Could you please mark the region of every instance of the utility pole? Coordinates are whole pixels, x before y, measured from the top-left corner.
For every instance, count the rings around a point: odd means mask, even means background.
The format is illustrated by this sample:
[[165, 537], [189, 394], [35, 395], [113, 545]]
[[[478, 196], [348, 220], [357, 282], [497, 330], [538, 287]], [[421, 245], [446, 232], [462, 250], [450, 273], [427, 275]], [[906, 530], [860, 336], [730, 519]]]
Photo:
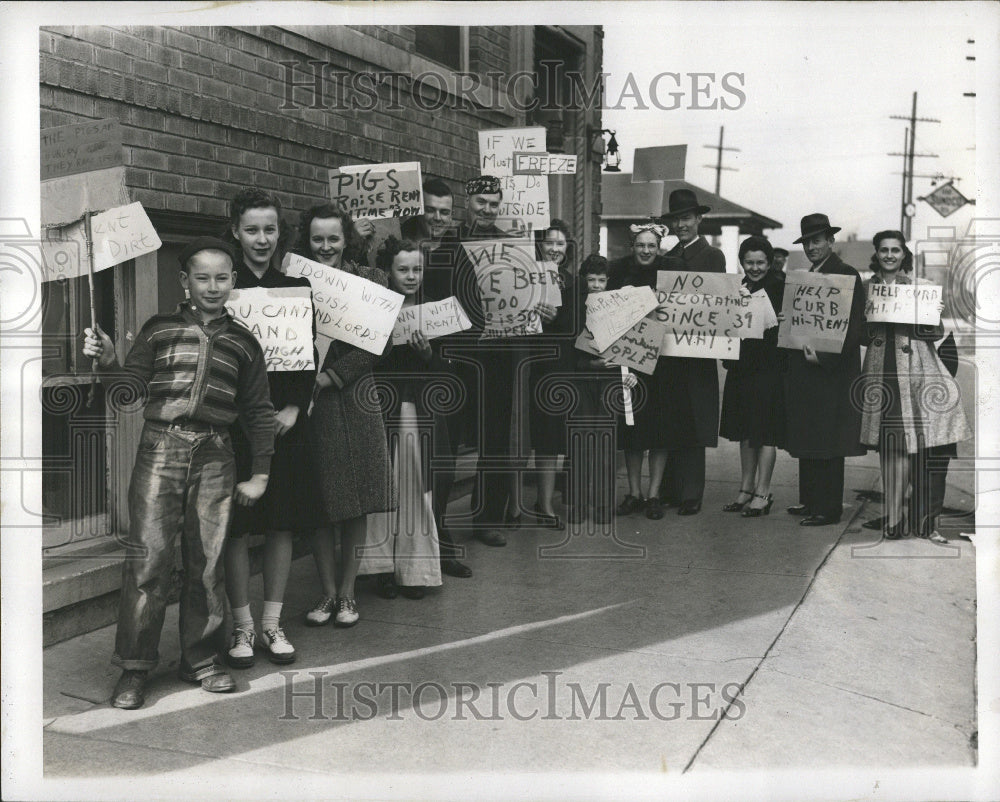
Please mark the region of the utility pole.
[[915, 91], [912, 98], [912, 109], [909, 117], [894, 115], [890, 116], [891, 119], [907, 120], [910, 124], [908, 131], [909, 141], [907, 147], [904, 139], [904, 153], [889, 153], [890, 156], [904, 156], [904, 166], [903, 189], [901, 203], [901, 210], [902, 232], [908, 241], [911, 237], [911, 230], [912, 218], [915, 213], [913, 202], [914, 159], [918, 157], [925, 158], [938, 158], [938, 154], [925, 153], [915, 154], [915, 131], [917, 122], [926, 122], [941, 123], [937, 119], [917, 117], [917, 92]]
[[[963, 95], [965, 97], [969, 97], [976, 98], [976, 92], [964, 92]], [[967, 61], [976, 61], [976, 57], [973, 55], [969, 56], [965, 56]], [[976, 44], [974, 39], [968, 39], [966, 44], [972, 45]]]
[[[724, 135], [724, 126], [720, 126], [719, 144], [717, 146], [713, 145], [703, 145], [707, 148], [717, 150], [717, 161], [714, 167], [716, 173], [715, 194], [720, 196], [721, 176], [721, 170], [739, 171], [737, 168], [723, 167], [722, 163], [723, 155], [723, 151], [727, 151], [740, 152], [738, 148], [731, 148], [723, 147]], [[713, 168], [713, 165], [702, 165], [706, 167]]]

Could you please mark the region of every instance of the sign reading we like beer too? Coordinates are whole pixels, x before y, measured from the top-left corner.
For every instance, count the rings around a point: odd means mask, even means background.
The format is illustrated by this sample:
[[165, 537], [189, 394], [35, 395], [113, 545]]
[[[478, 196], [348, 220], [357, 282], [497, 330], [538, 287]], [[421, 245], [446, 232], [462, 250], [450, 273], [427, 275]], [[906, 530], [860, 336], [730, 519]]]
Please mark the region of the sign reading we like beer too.
[[530, 240], [484, 240], [462, 244], [474, 268], [481, 299], [484, 327], [481, 339], [490, 339], [522, 336], [541, 333], [541, 319], [537, 310], [539, 302], [558, 307], [562, 303], [557, 267], [553, 263], [535, 261], [534, 243]]
[[782, 308], [783, 319], [779, 325], [777, 346], [782, 348], [801, 349], [803, 345], [809, 345], [818, 352], [841, 353], [849, 324], [855, 280], [852, 275], [823, 274], [801, 270], [787, 272]]
[[422, 181], [420, 162], [406, 162], [369, 165], [351, 165], [329, 169], [330, 194], [332, 202], [351, 213], [353, 218], [373, 218], [378, 219], [415, 216], [423, 213]]
[[316, 320], [317, 342], [321, 364], [332, 340], [346, 342], [374, 354], [381, 354], [391, 336], [404, 296], [379, 284], [291, 253], [286, 270], [288, 276], [305, 276], [312, 286]]
[[865, 316], [868, 322], [884, 322], [934, 326], [940, 322], [940, 305], [942, 297], [942, 287], [937, 285], [887, 284], [875, 282], [868, 284], [865, 311]]
[[739, 295], [740, 278], [732, 274], [685, 271], [657, 271], [657, 307], [648, 316], [664, 324], [667, 328], [660, 355], [682, 357], [735, 359], [739, 357], [741, 330], [746, 330], [749, 325], [745, 300]]
[[304, 287], [266, 288], [259, 287], [239, 290], [232, 290], [226, 305], [235, 318], [247, 326], [259, 341], [264, 352], [266, 370], [276, 372], [309, 370], [315, 367], [313, 347], [313, 310], [309, 290]]

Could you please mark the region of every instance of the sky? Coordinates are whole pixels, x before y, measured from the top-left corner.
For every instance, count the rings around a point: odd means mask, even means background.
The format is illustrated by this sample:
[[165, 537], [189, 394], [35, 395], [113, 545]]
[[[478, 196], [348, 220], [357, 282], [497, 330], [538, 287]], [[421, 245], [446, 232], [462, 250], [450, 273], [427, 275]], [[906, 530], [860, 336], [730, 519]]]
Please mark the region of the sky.
[[[811, 212], [824, 212], [848, 234], [867, 239], [878, 230], [899, 227], [903, 158], [886, 154], [902, 151], [907, 121], [890, 119], [890, 115], [910, 116], [913, 91], [918, 92], [918, 116], [942, 121], [916, 125], [916, 153], [938, 153], [940, 158], [916, 158], [914, 172], [959, 177], [954, 185], [968, 197], [976, 197], [976, 100], [962, 95], [976, 89], [977, 69], [992, 69], [991, 87], [997, 88], [997, 66], [965, 59], [977, 53], [977, 29], [984, 36], [976, 4], [920, 3], [916, 4], [730, 3], [671, 6], [661, 13], [641, 8], [605, 26], [605, 65], [608, 105], [615, 105], [631, 73], [649, 109], [643, 111], [634, 97], [623, 98], [624, 109], [604, 111], [603, 126], [617, 131], [625, 170], [630, 170], [635, 147], [688, 144], [686, 179], [710, 191], [714, 190], [716, 151], [703, 146], [718, 144], [720, 126], [725, 126], [725, 146], [740, 150], [724, 153], [723, 165], [738, 171], [722, 171], [721, 195], [783, 223], [770, 239], [786, 247], [797, 237], [800, 217]], [[696, 103], [708, 106], [714, 98], [739, 107], [727, 110], [691, 109], [690, 78], [681, 109], [664, 111], [649, 104], [649, 81], [660, 72], [715, 73], [714, 92]], [[931, 179], [916, 179], [914, 235], [930, 226], [953, 225], [963, 232], [976, 209], [967, 206], [945, 220], [918, 198], [932, 191]], [[745, 102], [720, 86], [724, 73], [743, 74], [729, 80], [745, 93]], [[670, 106], [673, 78], [661, 80], [661, 104]]]

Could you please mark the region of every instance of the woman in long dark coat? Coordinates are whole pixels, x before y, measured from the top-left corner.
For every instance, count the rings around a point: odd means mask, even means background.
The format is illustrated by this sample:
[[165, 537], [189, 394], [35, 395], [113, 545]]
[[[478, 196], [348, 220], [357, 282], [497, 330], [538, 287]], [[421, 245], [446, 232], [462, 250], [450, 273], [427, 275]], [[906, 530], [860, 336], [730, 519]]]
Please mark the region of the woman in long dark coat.
[[[784, 415], [783, 371], [785, 356], [777, 347], [777, 325], [765, 330], [763, 339], [742, 339], [738, 361], [723, 361], [727, 371], [723, 395], [720, 436], [740, 443], [741, 479], [739, 496], [735, 501], [724, 506], [723, 511], [742, 512], [745, 518], [769, 514], [772, 502], [770, 484], [776, 458], [776, 447], [783, 441]], [[746, 295], [763, 290], [775, 311], [781, 310], [784, 288], [784, 274], [772, 271], [773, 247], [764, 237], [752, 236], [742, 242], [739, 251], [739, 259], [745, 273], [743, 284]]]
[[[665, 358], [661, 358], [652, 376], [637, 376], [638, 382], [632, 391], [634, 411], [634, 425], [628, 426], [622, 418], [618, 435], [620, 447], [624, 449], [629, 491], [617, 509], [618, 515], [629, 515], [644, 508], [647, 517], [654, 520], [663, 518], [663, 510], [659, 500], [659, 491], [667, 459], [667, 442], [664, 423], [666, 407], [664, 397], [666, 389], [664, 379]], [[662, 224], [631, 225], [632, 253], [609, 264], [608, 291], [628, 286], [649, 286], [655, 290], [658, 270], [664, 269], [664, 259], [659, 253], [659, 246], [667, 230]], [[641, 471], [645, 450], [649, 450], [649, 496], [644, 498], [641, 488]]]
[[[315, 626], [326, 624], [334, 613], [336, 626], [352, 626], [359, 618], [354, 589], [359, 563], [357, 548], [365, 542], [368, 513], [390, 511], [396, 506], [382, 416], [371, 370], [381, 356], [336, 340], [331, 342], [318, 375], [311, 424], [318, 473], [327, 518], [340, 529], [341, 541], [342, 577], [338, 587], [335, 575], [335, 549], [331, 529], [317, 529], [312, 548], [325, 595], [306, 616], [306, 623]], [[298, 251], [308, 258], [386, 286], [389, 280], [383, 271], [345, 261], [342, 254], [354, 237], [351, 216], [330, 205], [319, 205], [302, 214]], [[385, 349], [392, 349], [391, 339]]]

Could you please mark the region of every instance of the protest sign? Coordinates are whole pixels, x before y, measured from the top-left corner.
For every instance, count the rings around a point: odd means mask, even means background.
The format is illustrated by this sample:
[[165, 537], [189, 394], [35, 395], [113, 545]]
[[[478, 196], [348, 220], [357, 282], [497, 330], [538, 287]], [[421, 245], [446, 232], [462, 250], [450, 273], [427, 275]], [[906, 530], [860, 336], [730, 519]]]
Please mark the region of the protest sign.
[[456, 298], [453, 296], [438, 302], [432, 302], [401, 308], [400, 312], [392, 332], [393, 343], [397, 345], [409, 343], [415, 331], [421, 331], [429, 340], [449, 334], [470, 329], [472, 324]]
[[769, 298], [764, 290], [759, 290], [750, 295], [740, 297], [742, 310], [735, 314], [735, 323], [734, 332], [740, 339], [763, 339], [766, 330], [778, 325], [776, 314]]
[[369, 165], [351, 165], [329, 169], [330, 194], [332, 202], [350, 213], [354, 219], [365, 218], [386, 218], [415, 216], [423, 213], [423, 205], [421, 171], [419, 162], [406, 162]]
[[550, 217], [548, 178], [543, 174], [515, 174], [515, 152], [523, 159], [526, 155], [535, 154], [541, 157], [546, 155], [546, 136], [544, 127], [483, 130], [479, 132], [480, 173], [497, 177], [501, 180], [502, 200], [498, 215], [498, 227], [520, 228], [522, 224], [533, 228], [543, 228], [549, 225]]
[[136, 202], [125, 206], [111, 209], [93, 216], [91, 220], [91, 231], [93, 239], [94, 268], [95, 272], [124, 262], [159, 249], [163, 245], [140, 202]]
[[587, 313], [586, 326], [593, 336], [597, 348], [602, 351], [656, 307], [656, 295], [652, 289], [646, 286], [626, 287], [616, 290], [588, 294], [586, 299]]
[[643, 317], [603, 351], [599, 351], [592, 333], [586, 328], [577, 339], [574, 347], [602, 358], [613, 364], [625, 366], [650, 375], [654, 372], [667, 329], [665, 325], [649, 318]]
[[259, 287], [232, 291], [225, 306], [237, 320], [245, 324], [257, 338], [264, 352], [266, 370], [276, 372], [309, 370], [315, 367], [313, 347], [313, 310], [309, 289], [304, 287], [268, 288]]
[[351, 344], [371, 353], [381, 354], [391, 336], [404, 296], [376, 283], [291, 253], [286, 270], [288, 276], [303, 276], [309, 279], [312, 288], [321, 365], [329, 346], [329, 340], [333, 339]]
[[890, 284], [870, 282], [867, 288], [865, 315], [868, 322], [885, 322], [936, 326], [940, 321], [939, 305], [942, 297], [942, 287], [936, 285]]
[[855, 279], [853, 275], [823, 274], [801, 270], [787, 272], [782, 308], [783, 320], [779, 326], [778, 347], [800, 349], [807, 344], [820, 352], [841, 353], [849, 324]]
[[514, 152], [513, 175], [533, 175], [574, 174], [577, 170], [577, 159], [575, 155], [521, 152]]
[[520, 336], [541, 333], [541, 321], [536, 308], [538, 304], [552, 298], [552, 284], [558, 285], [558, 274], [551, 264], [535, 262], [534, 242], [528, 240], [484, 240], [462, 244], [473, 266], [480, 292], [484, 322], [483, 339]]
[[658, 181], [671, 181], [685, 178], [686, 153], [687, 145], [681, 145], [639, 148], [635, 148], [633, 152], [633, 168], [631, 182], [636, 183]]
[[739, 354], [739, 330], [748, 323], [743, 316], [743, 303], [739, 293], [740, 278], [732, 274], [689, 271], [657, 271], [657, 308], [648, 316], [668, 326], [661, 351], [661, 355], [707, 358], [737, 359]]
[[100, 119], [43, 129], [40, 133], [40, 179], [44, 181], [55, 178], [118, 167], [124, 164], [121, 127], [118, 119]]

